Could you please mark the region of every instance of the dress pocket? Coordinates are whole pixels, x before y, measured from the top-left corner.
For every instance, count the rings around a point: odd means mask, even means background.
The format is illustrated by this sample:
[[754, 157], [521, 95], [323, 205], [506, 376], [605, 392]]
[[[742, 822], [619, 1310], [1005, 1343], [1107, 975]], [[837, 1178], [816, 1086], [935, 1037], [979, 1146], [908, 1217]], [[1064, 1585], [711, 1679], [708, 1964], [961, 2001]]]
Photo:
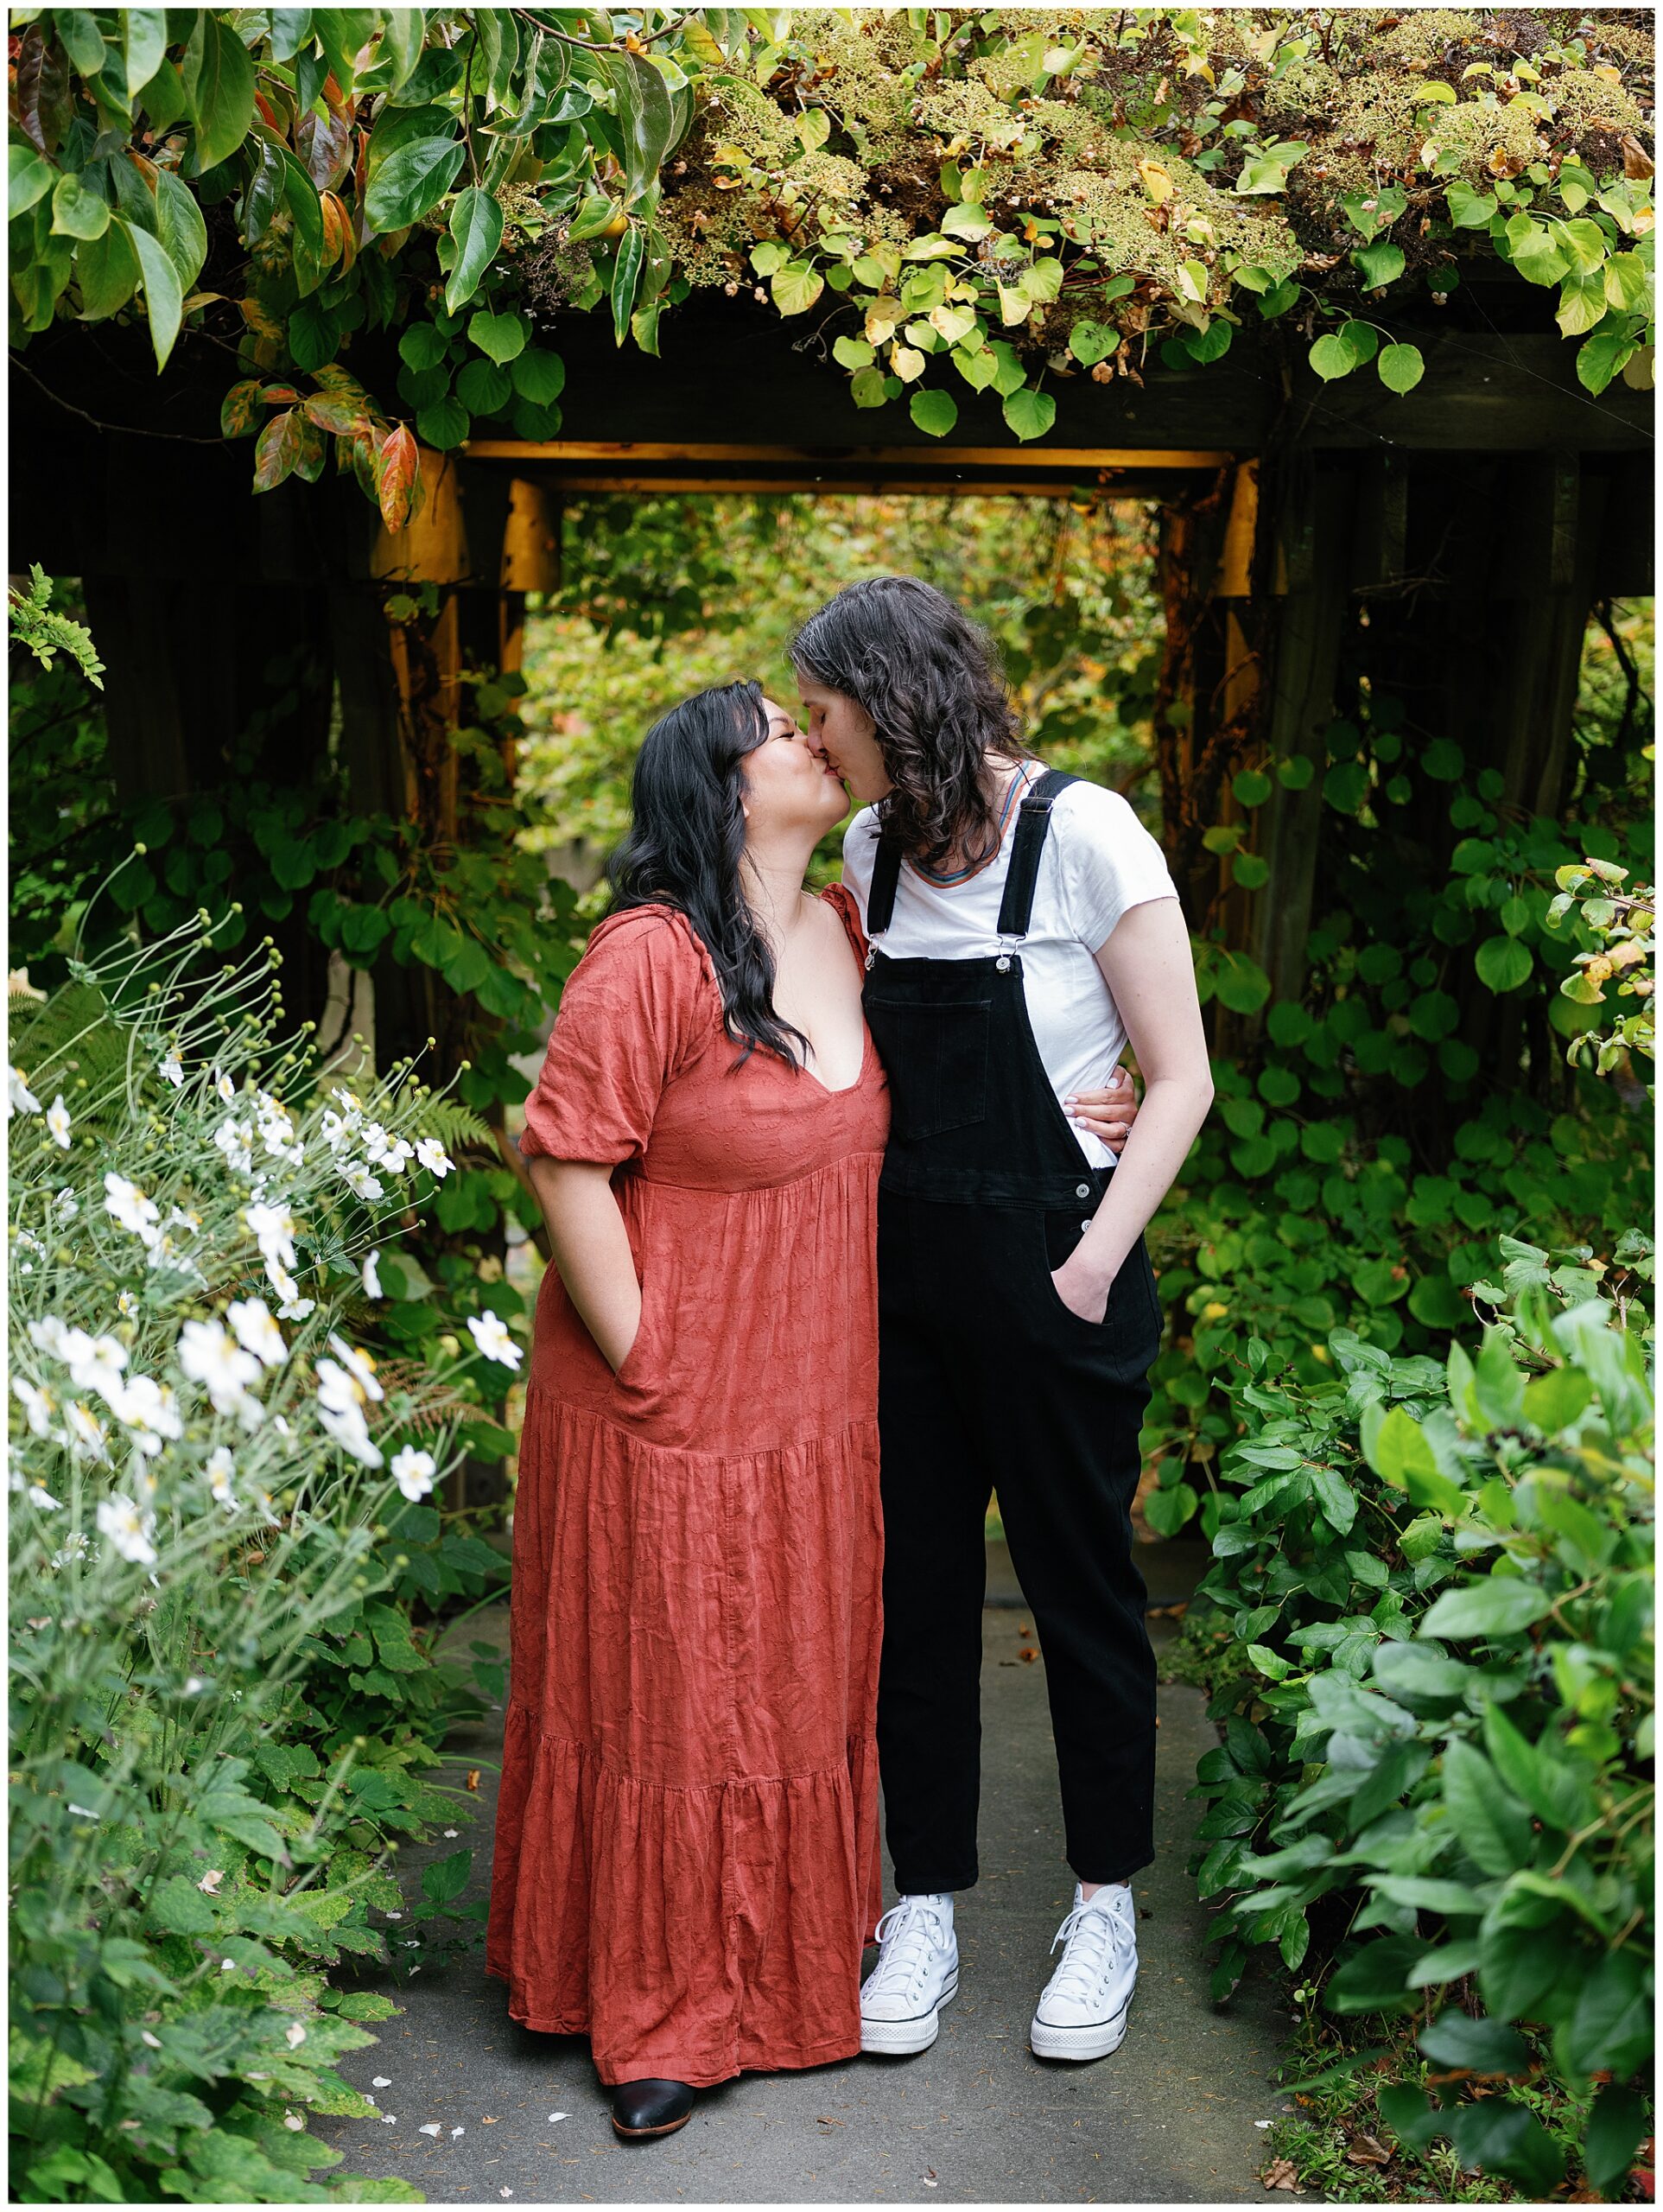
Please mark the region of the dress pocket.
[[892, 1137], [910, 1143], [981, 1123], [986, 1118], [992, 1001], [984, 999], [927, 1005], [887, 1001], [873, 995], [867, 1001], [868, 1022], [887, 1075], [891, 1097]]

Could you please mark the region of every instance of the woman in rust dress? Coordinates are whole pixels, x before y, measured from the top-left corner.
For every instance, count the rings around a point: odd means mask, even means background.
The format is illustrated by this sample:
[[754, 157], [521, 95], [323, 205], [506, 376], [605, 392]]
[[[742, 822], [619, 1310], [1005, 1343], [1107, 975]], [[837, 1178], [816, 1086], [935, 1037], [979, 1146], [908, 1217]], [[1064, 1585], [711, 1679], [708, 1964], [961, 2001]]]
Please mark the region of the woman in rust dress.
[[635, 827], [612, 873], [618, 901], [567, 985], [522, 1140], [555, 1249], [538, 1301], [515, 1519], [511, 1670], [487, 1958], [525, 2026], [588, 2037], [622, 2134], [663, 2134], [685, 2123], [697, 2090], [746, 2070], [809, 2067], [859, 2052], [860, 1957], [881, 1902], [874, 1733], [881, 1568], [876, 1415], [875, 1189], [889, 1122], [885, 1087], [860, 1014], [863, 941], [849, 894], [802, 890], [810, 852], [846, 810], [843, 790], [790, 720], [751, 683], [699, 696], [649, 734], [635, 774]]

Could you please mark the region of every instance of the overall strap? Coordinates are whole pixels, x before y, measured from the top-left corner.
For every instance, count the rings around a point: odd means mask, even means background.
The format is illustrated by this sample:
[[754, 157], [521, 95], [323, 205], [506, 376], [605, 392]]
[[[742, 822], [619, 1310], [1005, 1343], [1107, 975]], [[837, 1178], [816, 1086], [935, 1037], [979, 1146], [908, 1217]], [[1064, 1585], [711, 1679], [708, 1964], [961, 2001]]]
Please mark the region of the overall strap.
[[866, 931], [869, 940], [886, 931], [892, 921], [903, 855], [899, 841], [887, 831], [880, 832], [872, 882], [868, 893]]
[[1021, 939], [1029, 929], [1041, 855], [1048, 832], [1052, 803], [1060, 793], [1080, 779], [1054, 769], [1044, 773], [1021, 803], [1006, 886], [996, 927], [1001, 942]]

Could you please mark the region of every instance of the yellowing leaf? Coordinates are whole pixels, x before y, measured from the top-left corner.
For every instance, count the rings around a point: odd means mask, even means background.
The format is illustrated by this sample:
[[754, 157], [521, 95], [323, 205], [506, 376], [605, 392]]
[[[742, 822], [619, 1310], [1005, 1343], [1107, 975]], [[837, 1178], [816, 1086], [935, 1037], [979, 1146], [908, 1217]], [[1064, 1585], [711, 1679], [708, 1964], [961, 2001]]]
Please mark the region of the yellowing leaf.
[[1158, 206], [1166, 201], [1172, 194], [1174, 188], [1173, 181], [1169, 172], [1159, 163], [1147, 159], [1137, 163], [1138, 174], [1152, 202]]

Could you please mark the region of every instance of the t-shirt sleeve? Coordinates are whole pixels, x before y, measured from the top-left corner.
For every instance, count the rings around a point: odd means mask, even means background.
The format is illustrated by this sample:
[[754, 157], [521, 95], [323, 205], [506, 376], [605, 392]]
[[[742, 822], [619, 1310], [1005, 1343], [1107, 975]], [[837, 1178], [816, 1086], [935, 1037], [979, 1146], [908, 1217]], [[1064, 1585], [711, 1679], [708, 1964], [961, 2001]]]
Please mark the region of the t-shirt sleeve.
[[857, 903], [859, 918], [863, 929], [877, 852], [877, 820], [873, 808], [860, 809], [846, 827], [843, 840], [842, 883], [852, 892]]
[[1095, 953], [1108, 940], [1122, 915], [1133, 906], [1177, 895], [1160, 847], [1122, 795], [1083, 783], [1070, 789], [1065, 835], [1060, 842], [1065, 906], [1072, 934]]
[[663, 1090], [711, 1018], [715, 987], [695, 943], [682, 921], [666, 913], [642, 911], [613, 920], [583, 957], [565, 985], [537, 1084], [526, 1103], [522, 1154], [613, 1165], [643, 1159]]

